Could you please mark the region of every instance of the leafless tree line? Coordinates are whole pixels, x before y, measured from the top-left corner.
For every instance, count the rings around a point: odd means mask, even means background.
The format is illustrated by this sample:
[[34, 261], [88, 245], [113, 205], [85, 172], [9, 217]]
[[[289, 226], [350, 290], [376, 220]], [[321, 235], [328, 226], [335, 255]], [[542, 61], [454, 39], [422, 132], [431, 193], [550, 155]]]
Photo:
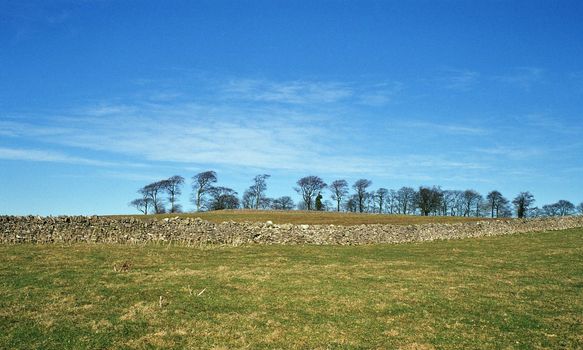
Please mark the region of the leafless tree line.
[[576, 213], [583, 215], [583, 203], [581, 203], [577, 206], [570, 202], [566, 200], [559, 200], [558, 202], [551, 204], [543, 205], [542, 208], [533, 208], [533, 216], [565, 216], [572, 215]]
[[169, 213], [178, 213], [182, 211], [181, 205], [177, 203], [178, 197], [182, 194], [181, 189], [185, 180], [183, 177], [176, 175], [164, 180], [151, 183], [138, 190], [141, 197], [132, 201], [129, 205], [134, 207], [139, 211], [145, 214], [152, 213], [156, 213], [157, 214], [166, 212], [165, 203], [170, 203]]
[[[516, 216], [520, 218], [544, 216], [563, 216], [578, 213], [583, 214], [583, 202], [577, 206], [568, 201], [564, 200], [538, 208], [533, 206], [535, 199], [530, 192], [521, 192], [511, 201], [506, 198], [497, 190], [490, 191], [485, 197], [475, 190], [444, 190], [437, 186], [422, 186], [417, 189], [410, 187], [402, 187], [398, 190], [382, 188], [371, 190], [372, 181], [367, 179], [359, 179], [351, 185], [344, 179], [333, 180], [329, 185], [320, 177], [313, 175], [305, 176], [298, 180], [293, 188], [301, 198], [300, 202], [296, 205], [291, 197], [269, 198], [266, 194], [269, 174], [260, 174], [254, 177], [250, 186], [244, 192], [240, 200], [238, 193], [231, 188], [217, 185], [218, 179], [215, 171], [204, 171], [193, 176], [191, 201], [198, 211], [245, 208], [243, 209], [306, 210], [318, 210], [411, 215], [440, 216], [490, 217], [495, 218]], [[182, 176], [176, 176], [149, 184], [138, 190], [140, 196], [129, 204], [144, 214], [177, 213], [182, 212], [182, 207], [178, 202], [185, 180]], [[324, 199], [323, 194], [326, 190], [330, 200]]]
[[[295, 206], [292, 197], [284, 196], [277, 198], [270, 198], [266, 196], [268, 173], [255, 176], [252, 184], [244, 193], [240, 200], [237, 192], [231, 188], [217, 185], [218, 179], [215, 171], [205, 171], [192, 176], [192, 194], [190, 199], [198, 211], [246, 208], [247, 209], [262, 209], [293, 210]], [[178, 198], [181, 194], [185, 179], [180, 176], [174, 176], [168, 179], [151, 183], [138, 190], [140, 197], [130, 202], [129, 205], [135, 208], [143, 214], [182, 213], [182, 207], [178, 202]]]

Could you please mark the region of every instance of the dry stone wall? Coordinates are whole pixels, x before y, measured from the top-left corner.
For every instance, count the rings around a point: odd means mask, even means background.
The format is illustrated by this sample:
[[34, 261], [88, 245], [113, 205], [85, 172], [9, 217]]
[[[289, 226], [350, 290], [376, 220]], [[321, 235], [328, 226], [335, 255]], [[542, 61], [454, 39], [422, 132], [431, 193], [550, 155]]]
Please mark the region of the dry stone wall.
[[135, 218], [87, 217], [32, 217], [0, 216], [0, 244], [29, 243], [70, 243], [85, 242], [120, 243], [175, 242], [190, 245], [213, 244], [317, 244], [350, 245], [384, 243], [398, 243], [501, 235], [583, 227], [583, 216], [539, 219], [488, 221], [448, 224], [393, 225], [380, 224], [349, 226], [321, 225], [305, 225], [261, 223], [243, 223], [233, 222], [213, 223], [196, 218], [139, 219]]

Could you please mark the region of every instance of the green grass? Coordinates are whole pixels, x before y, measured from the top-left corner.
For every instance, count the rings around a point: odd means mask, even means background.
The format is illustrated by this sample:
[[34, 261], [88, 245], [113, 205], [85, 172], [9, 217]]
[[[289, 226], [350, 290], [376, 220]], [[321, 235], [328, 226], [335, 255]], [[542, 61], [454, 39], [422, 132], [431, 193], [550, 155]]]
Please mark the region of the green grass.
[[0, 348], [7, 349], [230, 348], [313, 348], [494, 349], [583, 348], [583, 229], [485, 238], [398, 245], [342, 246], [292, 246], [189, 247], [157, 245], [0, 245]]
[[177, 216], [194, 218], [197, 217], [212, 222], [218, 223], [226, 221], [245, 222], [262, 222], [271, 221], [276, 224], [331, 224], [338, 225], [387, 224], [404, 225], [430, 223], [450, 223], [471, 222], [489, 220], [493, 220], [486, 218], [442, 216], [427, 216], [384, 214], [333, 212], [303, 211], [247, 210], [221, 210], [215, 211], [179, 214], [137, 215], [119, 215], [110, 217], [131, 217], [143, 219], [160, 219], [173, 217]]

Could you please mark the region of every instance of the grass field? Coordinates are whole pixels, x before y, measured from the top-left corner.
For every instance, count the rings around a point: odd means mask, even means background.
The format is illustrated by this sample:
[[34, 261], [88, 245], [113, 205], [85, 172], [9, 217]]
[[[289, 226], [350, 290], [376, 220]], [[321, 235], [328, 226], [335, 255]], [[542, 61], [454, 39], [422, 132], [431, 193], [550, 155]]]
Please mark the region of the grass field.
[[184, 217], [197, 217], [212, 222], [218, 223], [226, 221], [245, 222], [262, 222], [271, 221], [276, 224], [324, 224], [345, 225], [378, 224], [392, 224], [401, 225], [431, 223], [452, 223], [491, 220], [487, 218], [462, 217], [442, 216], [428, 216], [380, 214], [333, 212], [303, 211], [243, 210], [221, 210], [215, 211], [179, 214], [139, 215], [121, 215], [125, 217], [144, 218], [149, 219], [156, 218], [160, 219], [177, 216]]
[[0, 348], [4, 349], [233, 348], [313, 348], [494, 349], [583, 348], [583, 229], [487, 238], [400, 245], [341, 246], [255, 246], [194, 248], [160, 245], [0, 245]]

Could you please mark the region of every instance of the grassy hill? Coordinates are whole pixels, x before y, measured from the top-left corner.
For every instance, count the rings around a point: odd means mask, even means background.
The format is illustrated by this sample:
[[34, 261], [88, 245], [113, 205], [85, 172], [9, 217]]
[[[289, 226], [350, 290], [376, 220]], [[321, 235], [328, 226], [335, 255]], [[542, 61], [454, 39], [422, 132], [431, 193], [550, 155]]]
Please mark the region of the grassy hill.
[[178, 216], [183, 217], [197, 217], [212, 222], [220, 222], [229, 221], [242, 222], [246, 221], [251, 222], [262, 222], [271, 221], [276, 224], [284, 224], [288, 223], [299, 224], [323, 224], [346, 225], [377, 224], [391, 224], [402, 225], [428, 223], [451, 223], [475, 221], [492, 220], [487, 218], [460, 217], [442, 216], [421, 216], [405, 215], [331, 212], [305, 211], [243, 210], [222, 210], [215, 211], [179, 214], [141, 215], [129, 215], [130, 217], [141, 218], [157, 218], [159, 219]]
[[275, 348], [344, 349], [371, 348], [431, 349], [488, 349], [583, 348], [583, 229], [486, 238], [397, 245], [343, 246], [255, 246], [192, 248], [163, 245], [117, 245], [83, 244], [69, 246], [47, 245], [0, 245], [0, 349], [47, 349], [246, 348], [271, 349]]

